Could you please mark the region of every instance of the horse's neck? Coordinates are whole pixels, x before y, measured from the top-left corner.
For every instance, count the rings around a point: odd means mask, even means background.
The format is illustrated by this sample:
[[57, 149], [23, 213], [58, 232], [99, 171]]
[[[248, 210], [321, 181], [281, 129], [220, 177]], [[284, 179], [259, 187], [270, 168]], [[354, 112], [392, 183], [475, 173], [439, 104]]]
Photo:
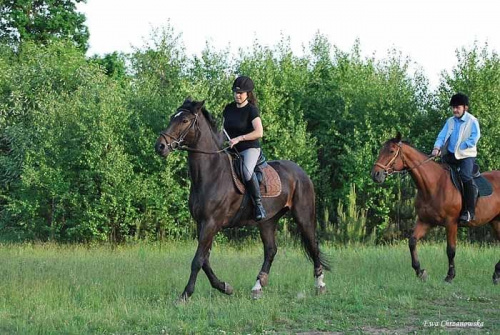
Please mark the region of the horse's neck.
[[410, 174], [414, 181], [419, 192], [426, 197], [432, 197], [438, 189], [438, 185], [443, 176], [446, 172], [439, 164], [431, 160], [427, 161], [428, 157], [414, 148], [406, 145], [405, 152], [405, 159], [410, 170]]
[[216, 186], [217, 179], [224, 175], [224, 171], [229, 168], [228, 160], [224, 158], [225, 153], [215, 153], [220, 150], [216, 135], [212, 133], [210, 126], [204, 120], [200, 122], [200, 127], [199, 138], [196, 143], [192, 148], [201, 151], [208, 152], [210, 153], [189, 152], [188, 157], [191, 182], [195, 185]]

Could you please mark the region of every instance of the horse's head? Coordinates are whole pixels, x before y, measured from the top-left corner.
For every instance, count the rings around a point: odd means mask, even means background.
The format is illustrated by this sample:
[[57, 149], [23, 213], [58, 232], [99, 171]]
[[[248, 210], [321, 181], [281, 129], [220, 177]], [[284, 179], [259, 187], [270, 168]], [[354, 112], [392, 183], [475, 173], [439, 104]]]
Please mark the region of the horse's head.
[[198, 123], [201, 111], [205, 101], [193, 101], [188, 98], [183, 103], [170, 118], [170, 121], [166, 129], [161, 132], [155, 144], [155, 149], [158, 154], [165, 157], [172, 151], [180, 149], [181, 145], [185, 145], [189, 146], [193, 144], [196, 139], [196, 132], [199, 127]]
[[386, 176], [391, 174], [397, 171], [405, 170], [405, 164], [404, 159], [402, 153], [402, 148], [403, 144], [401, 138], [401, 134], [398, 132], [396, 137], [385, 142], [380, 151], [377, 159], [374, 164], [371, 174], [373, 180], [378, 183], [381, 183], [385, 181]]

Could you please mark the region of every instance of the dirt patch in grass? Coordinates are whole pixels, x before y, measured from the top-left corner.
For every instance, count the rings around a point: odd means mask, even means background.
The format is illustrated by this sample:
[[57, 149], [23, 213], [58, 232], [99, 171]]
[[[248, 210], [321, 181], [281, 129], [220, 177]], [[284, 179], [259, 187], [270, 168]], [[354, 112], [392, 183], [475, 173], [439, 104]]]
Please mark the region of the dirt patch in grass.
[[298, 335], [341, 335], [345, 333], [341, 332], [324, 332], [316, 331], [312, 331], [310, 332], [300, 332], [295, 334]]
[[[386, 327], [379, 327], [365, 326], [355, 330], [360, 330], [365, 334], [372, 334], [376, 335], [381, 334], [412, 334], [417, 333], [418, 328], [414, 327], [410, 327], [394, 329], [384, 328]], [[295, 334], [300, 335], [337, 335], [346, 334], [343, 332], [333, 332], [311, 331], [309, 332], [300, 332]]]

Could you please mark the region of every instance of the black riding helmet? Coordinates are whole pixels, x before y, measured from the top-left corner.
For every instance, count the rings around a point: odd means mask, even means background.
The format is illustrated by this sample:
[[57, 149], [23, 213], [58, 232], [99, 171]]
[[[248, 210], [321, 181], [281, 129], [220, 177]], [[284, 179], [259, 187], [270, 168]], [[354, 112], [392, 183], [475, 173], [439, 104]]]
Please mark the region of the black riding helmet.
[[454, 95], [451, 98], [449, 105], [452, 107], [461, 105], [465, 106], [467, 106], [469, 105], [469, 101], [468, 96], [462, 93], [458, 93]]
[[253, 82], [249, 77], [245, 76], [241, 76], [237, 78], [236, 78], [233, 84], [232, 89], [233, 92], [249, 92], [253, 91], [254, 87], [254, 83]]

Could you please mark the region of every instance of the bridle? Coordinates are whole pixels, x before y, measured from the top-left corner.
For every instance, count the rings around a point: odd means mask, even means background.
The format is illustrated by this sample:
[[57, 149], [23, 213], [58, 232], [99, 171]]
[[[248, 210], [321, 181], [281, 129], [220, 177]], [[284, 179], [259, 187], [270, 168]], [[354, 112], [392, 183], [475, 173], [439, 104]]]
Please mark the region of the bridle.
[[[407, 173], [416, 168], [434, 159], [437, 156], [431, 156], [423, 161], [420, 162], [416, 165], [412, 167], [409, 167], [405, 159], [403, 151], [402, 143], [401, 141], [397, 143], [398, 147], [394, 155], [386, 165], [377, 162], [375, 165], [383, 169], [385, 175], [402, 174]], [[403, 165], [403, 170], [394, 170], [394, 166], [396, 161], [400, 155]]]
[[[185, 109], [178, 109], [177, 112], [183, 112], [183, 111], [191, 113], [195, 115], [195, 117], [190, 119], [190, 125], [176, 138], [165, 131], [161, 131], [160, 135], [165, 141], [170, 151], [181, 150], [182, 150], [182, 143], [187, 135], [191, 129], [197, 125], [197, 121], [198, 115], [197, 113], [193, 113], [189, 110]], [[169, 143], [168, 144], [167, 138], [169, 138], [173, 140]], [[198, 128], [199, 130], [199, 125]]]
[[[182, 144], [185, 140], [185, 138], [192, 128], [196, 128], [199, 131], [201, 131], [198, 121], [198, 113], [194, 113], [187, 109], [180, 108], [176, 112], [188, 112], [195, 115], [190, 121], [190, 124], [177, 138], [169, 134], [165, 131], [160, 132], [160, 136], [164, 139], [166, 144], [170, 151], [183, 150], [200, 153], [209, 154], [216, 154], [224, 151], [228, 149], [229, 147], [224, 148], [216, 151], [205, 151], [193, 148], [187, 146]], [[169, 138], [173, 140], [170, 143], [166, 140]]]

